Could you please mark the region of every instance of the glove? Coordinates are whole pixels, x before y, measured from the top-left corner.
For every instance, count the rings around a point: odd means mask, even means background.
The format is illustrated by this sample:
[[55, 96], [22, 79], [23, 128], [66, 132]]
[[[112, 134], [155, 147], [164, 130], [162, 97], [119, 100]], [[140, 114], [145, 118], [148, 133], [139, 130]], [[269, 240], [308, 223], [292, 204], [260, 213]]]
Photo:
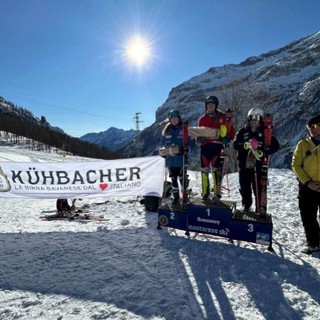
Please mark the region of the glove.
[[161, 147], [159, 150], [159, 155], [164, 158], [166, 158], [167, 154], [168, 156], [167, 149], [165, 147]]

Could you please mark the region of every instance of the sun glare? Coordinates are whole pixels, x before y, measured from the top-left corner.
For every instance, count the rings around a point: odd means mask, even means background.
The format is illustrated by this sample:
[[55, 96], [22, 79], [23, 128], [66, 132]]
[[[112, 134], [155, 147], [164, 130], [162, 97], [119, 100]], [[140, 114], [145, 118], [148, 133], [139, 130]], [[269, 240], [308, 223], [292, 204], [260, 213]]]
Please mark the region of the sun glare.
[[128, 41], [126, 45], [125, 53], [127, 61], [138, 66], [142, 66], [146, 64], [150, 58], [151, 54], [151, 51], [150, 46], [146, 40], [139, 36], [135, 36]]

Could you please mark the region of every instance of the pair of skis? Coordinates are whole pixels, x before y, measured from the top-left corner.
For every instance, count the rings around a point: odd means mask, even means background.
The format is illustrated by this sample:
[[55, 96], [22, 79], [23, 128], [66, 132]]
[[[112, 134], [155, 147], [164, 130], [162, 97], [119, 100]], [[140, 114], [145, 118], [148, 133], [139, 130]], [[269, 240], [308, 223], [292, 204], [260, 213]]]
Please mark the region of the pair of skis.
[[106, 220], [103, 215], [94, 215], [87, 213], [75, 213], [71, 214], [64, 214], [66, 215], [56, 214], [50, 215], [40, 216], [40, 219], [44, 221], [54, 221], [58, 220], [71, 221], [104, 221]]
[[188, 121], [184, 121], [183, 124], [183, 166], [182, 171], [183, 169], [182, 176], [182, 184], [183, 182], [182, 190], [183, 188], [182, 197], [182, 204], [183, 208], [185, 208], [188, 201], [188, 187], [189, 181], [187, 172], [188, 170], [188, 141], [189, 137], [188, 126]]
[[[260, 181], [261, 187], [261, 191], [260, 202], [258, 205], [258, 213], [262, 215], [266, 215], [267, 211], [267, 193], [268, 177], [269, 157], [266, 155], [264, 155], [262, 160], [261, 177]], [[265, 149], [271, 146], [271, 142], [273, 131], [273, 120], [270, 114], [267, 114], [264, 119], [264, 147]]]

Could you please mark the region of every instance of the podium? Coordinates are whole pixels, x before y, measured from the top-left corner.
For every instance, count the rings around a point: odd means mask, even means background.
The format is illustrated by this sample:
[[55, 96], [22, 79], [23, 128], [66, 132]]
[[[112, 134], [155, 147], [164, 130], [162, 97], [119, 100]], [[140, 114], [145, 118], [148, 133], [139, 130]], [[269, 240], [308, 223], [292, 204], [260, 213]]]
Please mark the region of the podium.
[[158, 210], [158, 228], [164, 227], [168, 227], [186, 231], [186, 234], [193, 232], [206, 234], [226, 238], [230, 240], [240, 240], [264, 245], [268, 245], [268, 249], [272, 252], [272, 233], [273, 227], [271, 215], [261, 216], [255, 213], [247, 213], [236, 209], [236, 202], [225, 200], [208, 200], [204, 202], [201, 198], [193, 198], [185, 207], [180, 204], [176, 206], [172, 206], [168, 203], [162, 204]]

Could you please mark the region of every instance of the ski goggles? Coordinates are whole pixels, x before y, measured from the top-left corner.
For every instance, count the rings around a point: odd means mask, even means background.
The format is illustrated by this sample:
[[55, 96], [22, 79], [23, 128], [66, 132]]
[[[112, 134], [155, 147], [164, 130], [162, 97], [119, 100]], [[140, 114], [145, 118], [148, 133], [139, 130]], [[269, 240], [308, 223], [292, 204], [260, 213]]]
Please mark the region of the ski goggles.
[[310, 128], [315, 129], [320, 127], [320, 123], [316, 123], [318, 124], [311, 124], [308, 126], [310, 129], [312, 129]]
[[262, 116], [260, 115], [250, 115], [249, 118], [250, 121], [253, 120], [259, 121], [262, 120]]

